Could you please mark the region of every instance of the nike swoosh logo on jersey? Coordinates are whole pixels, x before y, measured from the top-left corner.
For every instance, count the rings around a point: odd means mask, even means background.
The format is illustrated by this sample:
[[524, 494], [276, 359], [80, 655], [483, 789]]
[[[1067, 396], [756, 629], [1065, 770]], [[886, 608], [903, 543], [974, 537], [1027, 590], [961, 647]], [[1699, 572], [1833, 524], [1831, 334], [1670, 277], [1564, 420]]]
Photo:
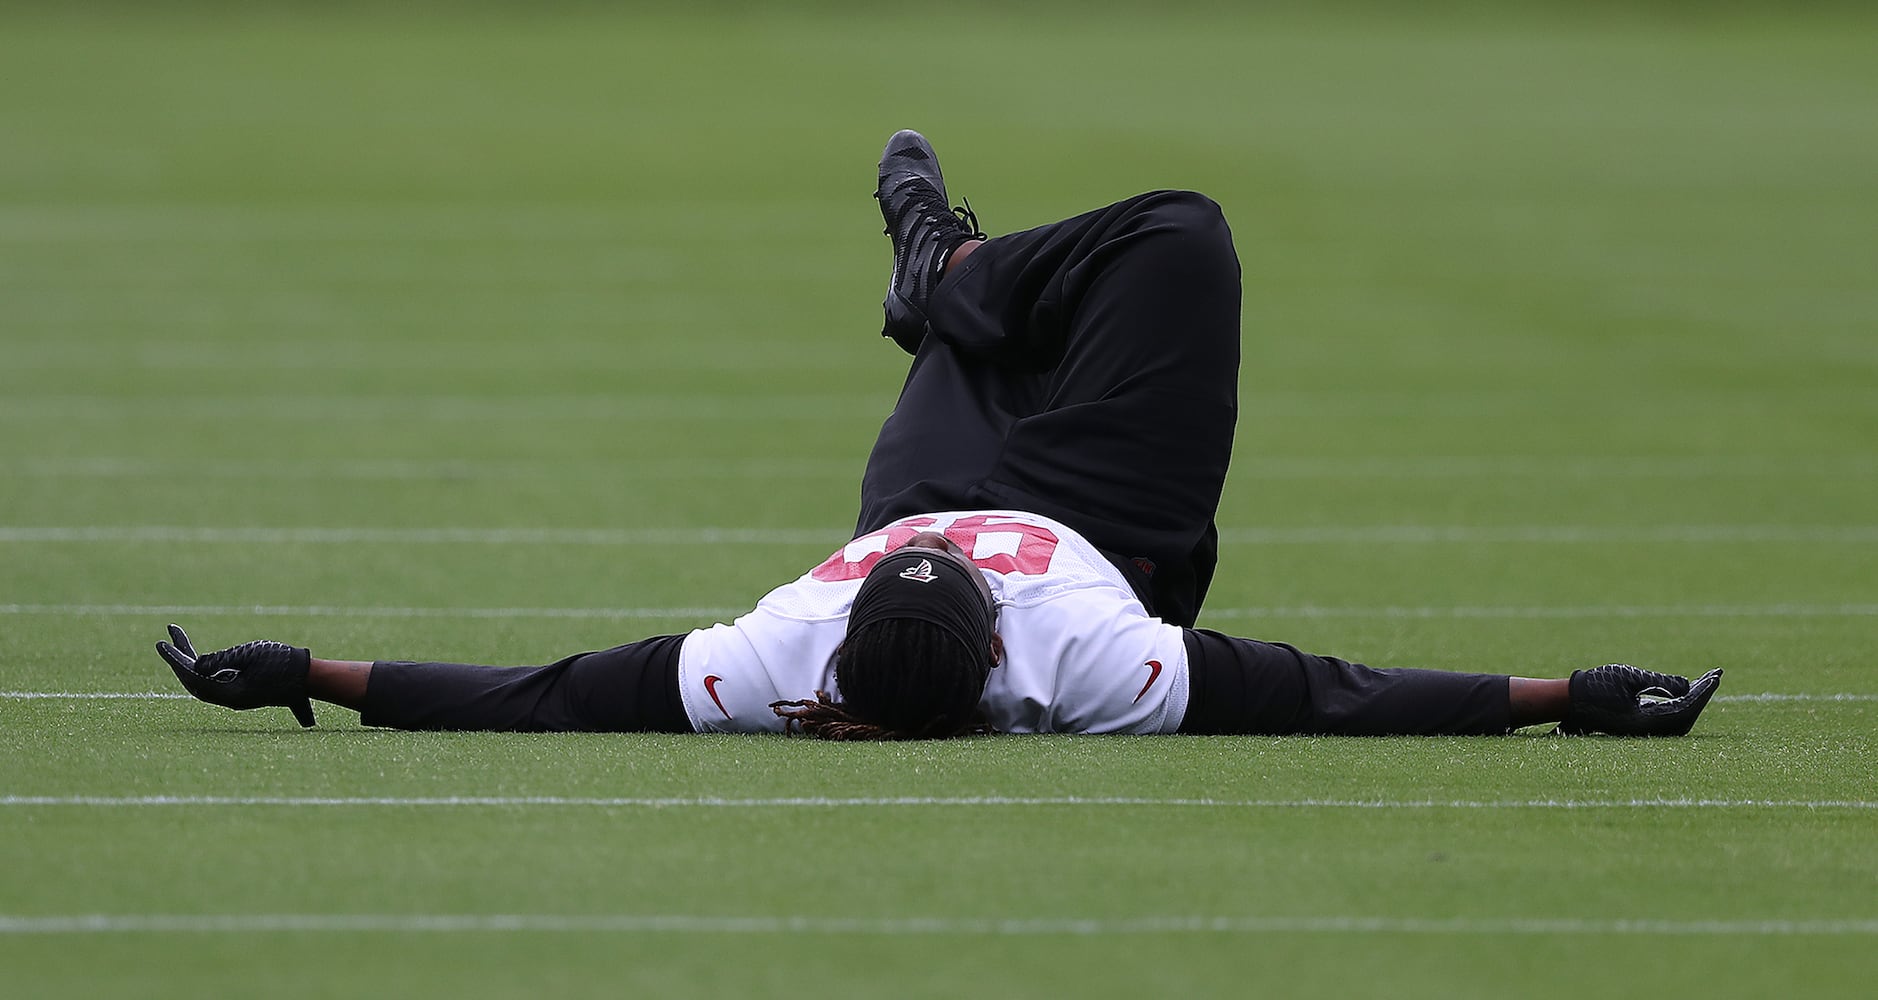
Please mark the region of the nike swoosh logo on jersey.
[[725, 708], [716, 691], [716, 685], [723, 680], [719, 675], [707, 675], [703, 681], [708, 694], [727, 720], [733, 717]]
[[1134, 703], [1138, 703], [1141, 699], [1153, 685], [1158, 678], [1163, 669], [1162, 663], [1157, 660], [1147, 660], [1145, 665], [1150, 671], [1149, 677], [1134, 699]]

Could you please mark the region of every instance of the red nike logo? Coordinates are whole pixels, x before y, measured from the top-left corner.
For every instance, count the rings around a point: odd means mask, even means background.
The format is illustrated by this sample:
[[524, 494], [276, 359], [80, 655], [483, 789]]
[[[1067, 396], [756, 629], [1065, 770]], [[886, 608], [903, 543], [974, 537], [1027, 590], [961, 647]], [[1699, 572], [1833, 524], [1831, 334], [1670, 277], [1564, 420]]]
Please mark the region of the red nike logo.
[[1133, 702], [1138, 703], [1140, 699], [1153, 685], [1162, 671], [1163, 666], [1159, 660], [1147, 660], [1145, 665], [1150, 671], [1150, 676], [1136, 696]]
[[723, 680], [719, 675], [706, 675], [703, 682], [710, 697], [727, 719], [732, 718], [731, 714], [726, 710], [716, 691], [716, 685]]

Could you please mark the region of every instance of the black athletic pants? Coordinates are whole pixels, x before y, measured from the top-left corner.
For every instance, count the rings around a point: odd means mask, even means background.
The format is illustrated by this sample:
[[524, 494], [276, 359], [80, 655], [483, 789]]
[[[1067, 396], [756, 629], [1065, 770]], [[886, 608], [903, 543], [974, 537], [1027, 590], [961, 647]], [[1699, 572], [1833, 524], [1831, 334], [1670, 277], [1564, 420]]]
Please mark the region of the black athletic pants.
[[938, 284], [929, 306], [930, 334], [919, 344], [896, 408], [884, 423], [863, 477], [857, 536], [902, 517], [942, 510], [1017, 509], [1064, 521], [1111, 557], [1152, 612], [1174, 624], [1193, 626], [1214, 571], [1218, 552], [1214, 518], [1232, 451], [1240, 355], [1240, 271], [1230, 232], [1217, 204], [1193, 192], [1160, 191], [1141, 195], [1084, 215], [988, 241]]
[[[1189, 192], [1151, 192], [1072, 219], [989, 241], [940, 283], [930, 304], [931, 332], [918, 346], [900, 400], [882, 428], [863, 479], [858, 535], [908, 515], [955, 509], [1007, 508], [1034, 512], [1066, 522], [1110, 555], [1154, 613], [1175, 624], [1193, 625], [1215, 569], [1218, 537], [1213, 521], [1232, 447], [1239, 357], [1239, 267], [1225, 222], [1214, 202]], [[1377, 670], [1275, 644], [1188, 629], [1191, 692], [1183, 733], [1492, 733], [1508, 728], [1506, 677], [1416, 670]], [[381, 662], [374, 666], [362, 719], [367, 724], [413, 729], [690, 731], [676, 682], [681, 636], [665, 636], [530, 668], [497, 668], [445, 663]]]

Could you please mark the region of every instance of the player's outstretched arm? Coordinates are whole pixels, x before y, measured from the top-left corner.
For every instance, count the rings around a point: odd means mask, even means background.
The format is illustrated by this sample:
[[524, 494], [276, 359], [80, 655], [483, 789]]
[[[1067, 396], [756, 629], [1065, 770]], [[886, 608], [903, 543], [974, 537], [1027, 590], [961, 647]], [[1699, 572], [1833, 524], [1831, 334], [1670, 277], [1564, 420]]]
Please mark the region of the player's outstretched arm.
[[303, 726], [313, 726], [312, 699], [358, 710], [365, 725], [420, 730], [570, 731], [692, 731], [677, 686], [677, 656], [684, 636], [657, 637], [599, 652], [577, 654], [541, 667], [502, 667], [415, 661], [350, 661], [313, 658], [306, 649], [275, 642], [254, 642], [199, 655], [180, 626], [170, 625], [170, 641], [159, 642], [156, 649], [189, 693], [206, 702], [237, 710], [276, 706], [289, 707]]
[[1349, 735], [1488, 735], [1541, 724], [1558, 723], [1558, 732], [1570, 735], [1596, 733], [1624, 736], [1668, 736], [1688, 733], [1720, 684], [1721, 670], [1713, 670], [1694, 680], [1615, 663], [1576, 672], [1568, 679], [1540, 679], [1410, 668], [1375, 669], [1359, 663], [1308, 653], [1288, 645], [1234, 637], [1201, 630], [1189, 632], [1191, 694], [1182, 732]]

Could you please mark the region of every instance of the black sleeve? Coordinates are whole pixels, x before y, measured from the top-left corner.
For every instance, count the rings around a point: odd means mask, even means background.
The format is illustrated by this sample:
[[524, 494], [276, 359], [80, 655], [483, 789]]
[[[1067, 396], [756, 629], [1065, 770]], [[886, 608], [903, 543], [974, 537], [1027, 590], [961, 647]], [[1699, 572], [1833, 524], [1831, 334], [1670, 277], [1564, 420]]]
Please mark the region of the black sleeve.
[[684, 635], [656, 637], [602, 651], [577, 654], [540, 667], [499, 667], [437, 662], [380, 661], [373, 664], [360, 719], [365, 725], [412, 730], [651, 732], [693, 732], [678, 687], [678, 658]]
[[1343, 660], [1306, 653], [1290, 645], [1228, 636], [1211, 630], [1186, 629], [1190, 685], [1187, 711], [1179, 732], [1195, 734], [1442, 735], [1502, 735], [1511, 728], [1508, 676], [1418, 669], [1376, 669]]

